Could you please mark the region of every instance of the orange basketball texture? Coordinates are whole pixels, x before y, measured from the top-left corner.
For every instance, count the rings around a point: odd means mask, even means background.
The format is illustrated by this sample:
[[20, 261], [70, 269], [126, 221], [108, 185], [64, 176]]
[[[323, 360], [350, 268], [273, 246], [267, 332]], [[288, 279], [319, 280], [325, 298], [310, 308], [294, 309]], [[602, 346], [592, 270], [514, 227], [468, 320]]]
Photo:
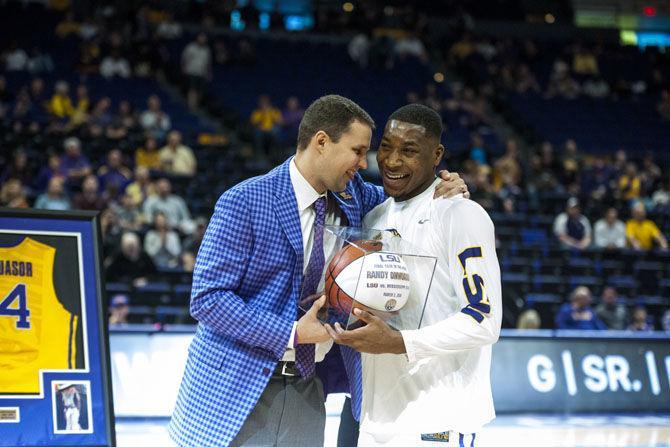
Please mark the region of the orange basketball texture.
[[335, 280], [342, 270], [355, 260], [363, 256], [368, 252], [374, 252], [382, 249], [382, 244], [380, 241], [368, 240], [354, 241], [353, 244], [348, 243], [336, 253], [329, 264], [326, 272], [325, 285], [325, 290], [328, 301], [328, 305], [342, 314], [349, 314], [352, 310], [353, 302], [353, 298], [339, 288]]

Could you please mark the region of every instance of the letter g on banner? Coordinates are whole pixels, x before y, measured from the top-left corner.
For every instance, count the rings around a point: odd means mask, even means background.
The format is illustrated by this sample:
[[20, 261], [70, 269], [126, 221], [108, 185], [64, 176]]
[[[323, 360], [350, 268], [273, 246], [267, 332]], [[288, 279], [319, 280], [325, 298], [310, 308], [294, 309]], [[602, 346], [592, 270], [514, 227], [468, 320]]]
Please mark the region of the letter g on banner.
[[553, 363], [550, 358], [544, 355], [534, 355], [529, 360], [527, 366], [527, 372], [530, 384], [536, 391], [544, 393], [552, 391], [556, 385], [556, 375], [553, 369]]

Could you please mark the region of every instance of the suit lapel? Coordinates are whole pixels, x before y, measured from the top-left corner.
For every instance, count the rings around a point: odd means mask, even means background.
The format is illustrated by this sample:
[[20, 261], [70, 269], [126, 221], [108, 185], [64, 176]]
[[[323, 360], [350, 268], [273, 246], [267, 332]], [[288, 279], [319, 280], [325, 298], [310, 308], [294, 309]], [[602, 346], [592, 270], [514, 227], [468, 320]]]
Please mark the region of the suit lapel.
[[279, 166], [275, 184], [274, 193], [276, 200], [275, 212], [277, 219], [292, 247], [295, 251], [298, 259], [297, 265], [302, 266], [304, 261], [302, 236], [296, 197], [290, 178], [289, 169], [289, 164], [292, 158], [291, 158]]

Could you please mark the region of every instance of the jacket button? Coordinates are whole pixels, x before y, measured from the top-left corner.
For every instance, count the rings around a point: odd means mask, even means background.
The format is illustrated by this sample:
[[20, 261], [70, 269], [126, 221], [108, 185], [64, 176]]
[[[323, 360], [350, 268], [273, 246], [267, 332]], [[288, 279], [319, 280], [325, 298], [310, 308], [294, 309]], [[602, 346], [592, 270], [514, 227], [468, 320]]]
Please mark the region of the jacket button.
[[270, 375], [271, 372], [269, 368], [265, 367], [264, 369], [263, 367], [263, 374], [267, 376]]

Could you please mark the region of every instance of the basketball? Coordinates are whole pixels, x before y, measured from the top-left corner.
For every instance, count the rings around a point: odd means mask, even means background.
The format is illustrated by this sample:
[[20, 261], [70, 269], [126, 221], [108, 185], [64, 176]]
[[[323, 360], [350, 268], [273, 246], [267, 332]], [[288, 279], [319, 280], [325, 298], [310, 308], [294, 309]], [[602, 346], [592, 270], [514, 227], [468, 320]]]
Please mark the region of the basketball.
[[381, 252], [383, 244], [379, 241], [366, 240], [348, 244], [336, 253], [327, 268], [325, 286], [329, 307], [344, 315], [350, 314], [354, 307], [375, 311], [392, 312], [400, 310], [406, 304], [410, 290], [408, 269], [400, 256], [395, 254]]

